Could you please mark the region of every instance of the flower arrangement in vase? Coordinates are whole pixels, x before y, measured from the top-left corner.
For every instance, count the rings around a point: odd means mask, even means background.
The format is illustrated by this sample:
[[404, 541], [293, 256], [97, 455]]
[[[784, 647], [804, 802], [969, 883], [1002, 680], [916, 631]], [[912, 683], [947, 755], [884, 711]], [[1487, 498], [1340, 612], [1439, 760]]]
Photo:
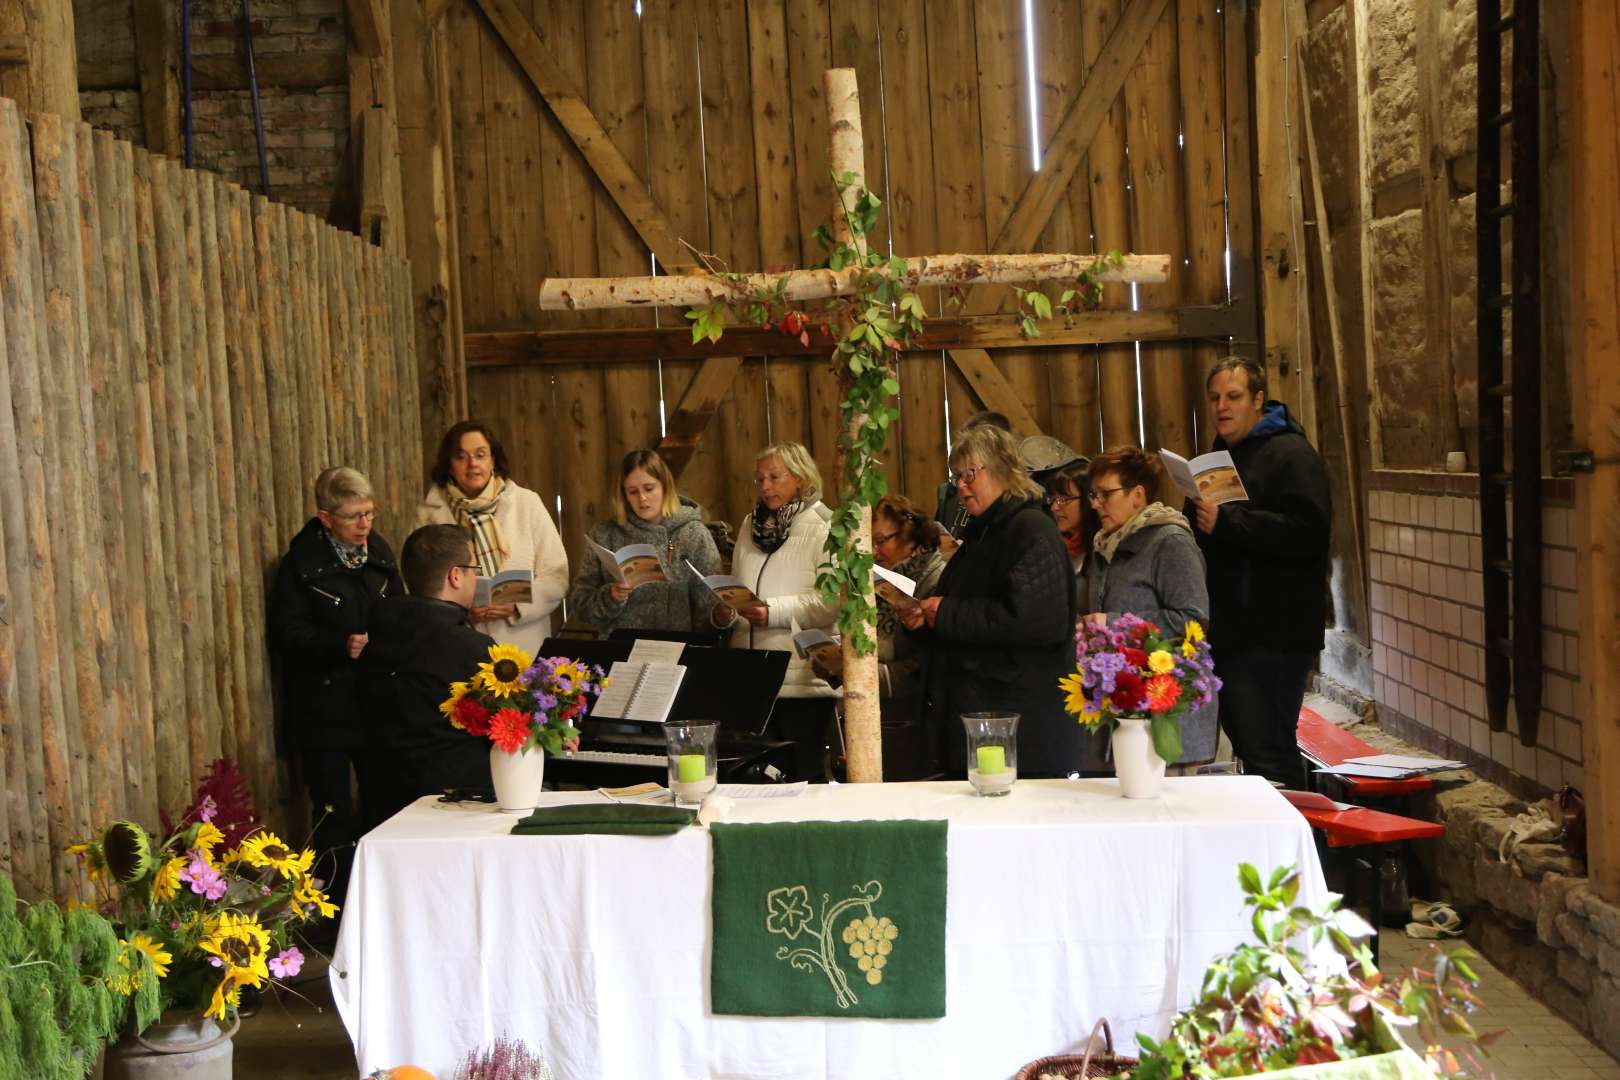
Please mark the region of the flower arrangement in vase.
[[312, 875], [315, 852], [293, 847], [258, 825], [250, 807], [220, 804], [209, 791], [217, 780], [239, 775], [227, 758], [214, 763], [196, 801], [158, 837], [130, 820], [113, 821], [94, 838], [67, 849], [82, 860], [119, 937], [114, 989], [133, 998], [134, 1029], [137, 1034], [170, 1009], [224, 1021], [235, 1015], [242, 989], [296, 976], [304, 961], [299, 932], [338, 911]]
[[1161, 778], [1163, 765], [1180, 757], [1182, 751], [1181, 722], [1188, 713], [1212, 701], [1221, 684], [1214, 672], [1213, 656], [1200, 623], [1189, 619], [1180, 641], [1165, 636], [1156, 624], [1127, 612], [1103, 626], [1084, 622], [1075, 634], [1076, 670], [1059, 681], [1067, 711], [1089, 730], [1114, 730], [1116, 770], [1125, 768], [1139, 755], [1121, 753], [1119, 726], [1124, 722], [1142, 730], [1144, 755], [1150, 747]]
[[439, 707], [452, 726], [491, 741], [491, 769], [500, 808], [515, 813], [533, 808], [541, 787], [544, 753], [555, 755], [578, 740], [580, 732], [572, 722], [583, 717], [608, 681], [600, 666], [586, 665], [566, 657], [543, 657], [532, 661], [524, 649], [499, 643], [489, 649], [489, 658], [468, 681], [451, 683], [450, 696]]

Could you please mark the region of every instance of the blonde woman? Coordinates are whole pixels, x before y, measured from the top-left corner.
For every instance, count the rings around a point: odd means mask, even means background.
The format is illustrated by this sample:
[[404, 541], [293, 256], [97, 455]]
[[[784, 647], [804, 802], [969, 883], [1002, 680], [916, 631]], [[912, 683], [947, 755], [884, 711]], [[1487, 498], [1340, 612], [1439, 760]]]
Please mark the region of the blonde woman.
[[593, 625], [603, 638], [618, 628], [687, 631], [708, 629], [712, 598], [693, 578], [688, 563], [705, 576], [719, 571], [720, 555], [695, 503], [678, 495], [672, 471], [654, 450], [642, 449], [627, 454], [621, 463], [611, 498], [615, 516], [591, 529], [590, 540], [613, 552], [633, 543], [653, 547], [667, 581], [646, 583], [634, 589], [609, 577], [598, 558], [584, 556], [568, 596], [572, 615]]
[[[742, 521], [732, 561], [732, 575], [746, 583], [763, 602], [763, 606], [735, 610], [721, 603], [712, 610], [715, 625], [731, 628], [730, 643], [733, 647], [793, 651], [791, 627], [832, 629], [836, 611], [822, 600], [815, 581], [826, 560], [824, 549], [832, 512], [820, 502], [821, 475], [808, 451], [799, 443], [785, 442], [766, 447], [757, 454], [753, 479], [756, 501], [752, 512]], [[793, 654], [771, 720], [772, 729], [799, 746], [799, 779], [825, 779], [836, 691], [811, 670], [807, 662]]]
[[479, 421], [464, 421], [452, 426], [442, 439], [432, 474], [433, 484], [417, 509], [416, 525], [456, 524], [472, 532], [480, 574], [487, 577], [508, 569], [530, 569], [533, 573], [532, 602], [470, 608], [470, 624], [503, 644], [514, 644], [534, 656], [551, 631], [552, 615], [566, 594], [569, 582], [567, 556], [561, 538], [539, 495], [509, 479], [507, 455], [492, 431]]
[[958, 434], [949, 461], [960, 504], [968, 515], [960, 548], [946, 565], [934, 594], [901, 614], [908, 630], [926, 629], [931, 651], [926, 684], [925, 712], [936, 727], [947, 768], [958, 776], [965, 771], [965, 737], [960, 717], [963, 712], [1018, 712], [1019, 773], [1035, 776], [1062, 776], [1083, 766], [1081, 729], [1063, 710], [1061, 696], [1052, 689], [1075, 666], [1072, 639], [1076, 623], [1075, 576], [1063, 538], [1044, 504], [1044, 493], [1023, 468], [1015, 438], [999, 428], [981, 424]]

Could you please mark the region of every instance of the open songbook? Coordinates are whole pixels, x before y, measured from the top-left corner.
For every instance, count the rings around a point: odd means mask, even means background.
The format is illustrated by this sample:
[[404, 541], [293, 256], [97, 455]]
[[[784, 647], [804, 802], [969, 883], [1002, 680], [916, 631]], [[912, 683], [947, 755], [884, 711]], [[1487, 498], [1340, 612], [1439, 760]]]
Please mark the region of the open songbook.
[[916, 582], [912, 579], [874, 564], [873, 568], [874, 580], [874, 589], [877, 595], [899, 611], [917, 606], [918, 602], [915, 598]]
[[720, 601], [736, 609], [751, 606], [765, 606], [765, 602], [756, 595], [751, 588], [738, 578], [726, 575], [703, 575], [687, 560], [687, 565], [693, 575]]
[[[796, 619], [791, 619], [790, 623], [793, 643], [798, 656], [802, 659], [809, 659], [822, 653], [839, 654], [842, 648], [838, 638], [819, 628], [802, 629]], [[838, 662], [829, 656], [824, 662], [830, 666]]]
[[606, 574], [611, 580], [624, 582], [635, 588], [648, 583], [667, 581], [666, 577], [653, 546], [644, 544], [627, 545], [614, 552], [595, 542], [587, 535], [585, 539], [591, 553], [596, 556]]
[[476, 590], [473, 607], [482, 607], [532, 602], [532, 588], [533, 572], [529, 569], [516, 568], [503, 571], [492, 577], [479, 576], [476, 581]]
[[685, 665], [667, 663], [619, 661], [611, 664], [607, 688], [602, 691], [590, 712], [591, 716], [656, 723], [663, 723], [667, 721], [686, 672]]
[[1216, 505], [1238, 501], [1246, 501], [1249, 497], [1230, 453], [1226, 451], [1215, 451], [1189, 460], [1162, 447], [1159, 453], [1167, 472], [1188, 499], [1203, 499]]

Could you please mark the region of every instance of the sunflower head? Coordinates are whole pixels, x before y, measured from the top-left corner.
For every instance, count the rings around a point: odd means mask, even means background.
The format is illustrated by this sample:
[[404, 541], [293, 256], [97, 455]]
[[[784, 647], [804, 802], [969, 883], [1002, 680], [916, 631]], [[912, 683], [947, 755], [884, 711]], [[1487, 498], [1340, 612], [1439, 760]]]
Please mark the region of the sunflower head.
[[159, 867], [153, 879], [151, 890], [151, 899], [157, 903], [168, 903], [179, 893], [181, 884], [180, 873], [186, 867], [188, 860], [183, 856], [178, 856], [169, 860]]
[[122, 820], [113, 822], [104, 832], [101, 845], [103, 855], [109, 874], [120, 884], [132, 884], [145, 878], [153, 872], [155, 865], [150, 837], [140, 825], [130, 821]]
[[475, 681], [484, 688], [499, 695], [519, 693], [524, 689], [519, 677], [531, 664], [531, 657], [523, 649], [507, 644], [497, 644], [490, 648], [489, 661], [480, 665]]
[[275, 834], [267, 831], [259, 831], [243, 841], [239, 849], [240, 858], [254, 868], [273, 868], [288, 879], [294, 879], [300, 873], [307, 872], [313, 862], [313, 852], [306, 850], [300, 853], [295, 851]]

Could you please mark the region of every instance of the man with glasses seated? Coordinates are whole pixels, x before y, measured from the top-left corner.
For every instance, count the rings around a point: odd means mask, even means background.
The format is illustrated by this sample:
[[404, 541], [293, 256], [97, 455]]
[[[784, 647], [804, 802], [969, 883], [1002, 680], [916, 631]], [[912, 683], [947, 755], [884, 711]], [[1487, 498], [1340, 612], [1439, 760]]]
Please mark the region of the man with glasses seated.
[[469, 625], [469, 610], [475, 597], [479, 569], [471, 533], [459, 526], [440, 524], [420, 527], [407, 538], [401, 553], [401, 569], [409, 594], [391, 597], [375, 608], [370, 642], [362, 657], [362, 682], [368, 726], [369, 769], [373, 779], [366, 800], [369, 825], [376, 825], [423, 795], [437, 794], [451, 788], [480, 792], [493, 787], [489, 767], [490, 742], [453, 727], [439, 707], [450, 695], [451, 683], [470, 680], [487, 658], [494, 639]]
[[315, 482], [316, 514], [293, 539], [277, 571], [268, 610], [270, 644], [280, 659], [285, 743], [299, 758], [316, 825], [312, 844], [322, 857], [314, 873], [329, 883], [326, 892], [337, 897], [344, 895], [353, 846], [363, 830], [361, 816], [351, 797], [351, 769], [364, 790], [366, 783], [360, 701], [356, 680], [356, 663], [368, 647], [372, 611], [377, 602], [405, 591], [388, 542], [372, 530], [376, 515], [372, 488], [362, 472], [342, 466], [324, 470]]

